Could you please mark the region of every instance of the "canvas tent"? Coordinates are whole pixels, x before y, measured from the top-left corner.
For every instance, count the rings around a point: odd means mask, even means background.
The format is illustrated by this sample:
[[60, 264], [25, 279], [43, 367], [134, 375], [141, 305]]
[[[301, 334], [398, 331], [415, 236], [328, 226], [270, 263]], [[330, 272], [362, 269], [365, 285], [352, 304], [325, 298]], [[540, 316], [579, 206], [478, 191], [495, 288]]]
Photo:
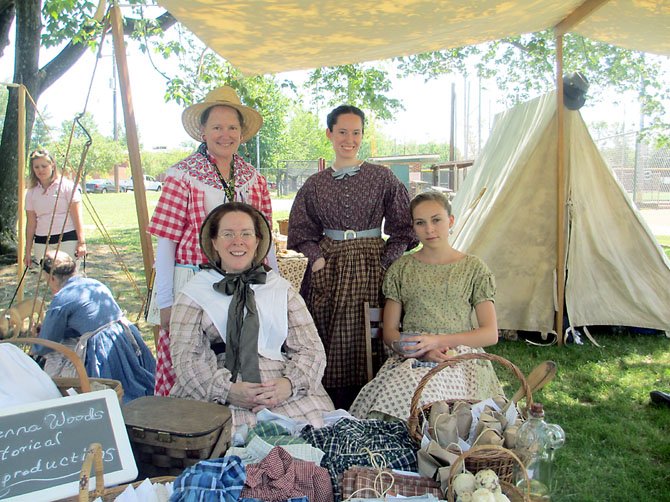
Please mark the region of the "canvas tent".
[[[489, 139], [453, 201], [453, 209], [456, 219], [454, 246], [480, 257], [489, 265], [496, 277], [497, 287], [496, 306], [499, 328], [546, 332], [553, 330], [556, 305], [557, 187], [556, 96], [553, 92], [512, 108], [497, 117]], [[564, 142], [566, 207], [565, 216], [565, 300], [566, 312], [573, 326], [610, 325], [635, 326], [670, 331], [670, 264], [636, 208], [600, 155], [579, 112], [565, 110]]]

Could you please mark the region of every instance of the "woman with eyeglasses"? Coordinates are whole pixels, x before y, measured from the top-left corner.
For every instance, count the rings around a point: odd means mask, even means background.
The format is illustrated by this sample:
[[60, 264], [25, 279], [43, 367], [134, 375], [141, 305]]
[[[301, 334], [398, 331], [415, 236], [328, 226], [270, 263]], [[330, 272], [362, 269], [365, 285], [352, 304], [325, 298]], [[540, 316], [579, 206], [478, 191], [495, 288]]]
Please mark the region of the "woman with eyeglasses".
[[156, 395], [168, 395], [175, 379], [169, 352], [170, 338], [169, 327], [172, 305], [177, 293], [199, 270], [199, 265], [208, 262], [198, 243], [198, 233], [208, 213], [223, 202], [239, 201], [249, 203], [261, 211], [271, 223], [272, 217], [271, 199], [265, 178], [238, 154], [239, 147], [256, 135], [263, 123], [262, 116], [256, 110], [242, 104], [235, 90], [227, 85], [208, 92], [204, 100], [187, 107], [182, 114], [182, 123], [187, 133], [200, 144], [197, 151], [168, 169], [162, 193], [147, 229], [157, 240], [154, 283], [147, 321], [161, 326], [156, 349], [157, 358]]
[[47, 150], [35, 150], [29, 155], [30, 172], [29, 187], [25, 197], [25, 207], [27, 219], [24, 263], [26, 267], [30, 267], [32, 261], [38, 262], [43, 258], [48, 247], [55, 250], [59, 240], [61, 241], [59, 249], [76, 258], [83, 258], [87, 253], [83, 224], [83, 214], [81, 202], [81, 189], [70, 180], [60, 175], [53, 156]]
[[302, 298], [289, 282], [262, 264], [272, 244], [270, 228], [262, 213], [248, 204], [233, 202], [220, 205], [209, 214], [200, 231], [200, 245], [211, 267], [201, 271], [181, 290], [173, 305], [170, 326], [170, 348], [176, 379], [170, 396], [214, 402], [230, 406], [234, 429], [243, 424], [256, 425], [256, 412], [264, 409], [318, 426], [323, 425], [323, 414], [334, 408], [321, 382], [326, 362], [325, 352], [312, 319]]

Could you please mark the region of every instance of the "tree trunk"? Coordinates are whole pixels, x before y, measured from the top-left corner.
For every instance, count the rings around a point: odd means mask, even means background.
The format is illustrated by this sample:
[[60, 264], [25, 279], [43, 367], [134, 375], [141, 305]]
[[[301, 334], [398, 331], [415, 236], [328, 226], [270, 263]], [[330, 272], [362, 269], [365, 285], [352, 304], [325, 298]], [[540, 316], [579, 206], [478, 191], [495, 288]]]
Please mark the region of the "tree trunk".
[[[18, 180], [16, 169], [18, 162], [18, 89], [10, 88], [2, 138], [0, 142], [0, 254], [16, 253], [17, 194]], [[24, 84], [36, 102], [41, 92], [38, 71], [41, 25], [41, 1], [28, 0], [15, 4], [16, 14], [16, 43], [14, 76], [13, 82]], [[27, 106], [26, 121], [26, 147], [28, 146], [35, 114], [34, 108]]]
[[[88, 21], [76, 38], [78, 42], [69, 42], [58, 55], [40, 69], [39, 62], [40, 40], [43, 27], [41, 23], [42, 0], [0, 0], [0, 55], [6, 38], [5, 26], [9, 19], [13, 16], [12, 8], [15, 12], [16, 26], [14, 83], [23, 83], [36, 103], [44, 90], [56, 81], [74, 65], [88, 48], [87, 42], [90, 37], [95, 37], [97, 32]], [[10, 88], [9, 96], [2, 135], [0, 142], [0, 254], [16, 253], [17, 194], [18, 180], [17, 170], [18, 160], [18, 89]], [[28, 99], [26, 105], [26, 148], [28, 148], [36, 112]], [[158, 26], [164, 30], [175, 24], [176, 20], [166, 11], [157, 18]], [[124, 34], [130, 34], [136, 29], [136, 20], [126, 19], [124, 23]]]

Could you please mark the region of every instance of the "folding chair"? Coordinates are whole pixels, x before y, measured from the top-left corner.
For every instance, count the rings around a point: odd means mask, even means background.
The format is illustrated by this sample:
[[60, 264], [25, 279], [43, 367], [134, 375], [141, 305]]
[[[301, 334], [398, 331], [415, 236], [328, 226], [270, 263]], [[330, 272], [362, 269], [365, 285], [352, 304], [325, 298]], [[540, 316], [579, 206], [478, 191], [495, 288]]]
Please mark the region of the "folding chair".
[[373, 371], [373, 359], [372, 340], [375, 339], [381, 340], [383, 327], [383, 307], [370, 307], [369, 302], [364, 302], [364, 322], [365, 334], [366, 352], [367, 374], [368, 381], [371, 381], [374, 376]]

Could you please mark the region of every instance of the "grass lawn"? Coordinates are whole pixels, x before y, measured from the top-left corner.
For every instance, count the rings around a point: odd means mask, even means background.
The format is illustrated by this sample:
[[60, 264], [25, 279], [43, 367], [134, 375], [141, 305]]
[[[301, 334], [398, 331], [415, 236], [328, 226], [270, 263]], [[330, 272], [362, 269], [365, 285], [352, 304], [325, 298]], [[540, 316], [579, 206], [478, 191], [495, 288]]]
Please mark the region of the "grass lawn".
[[[661, 408], [649, 405], [649, 391], [656, 389], [670, 391], [670, 339], [653, 335], [638, 335], [627, 332], [617, 335], [595, 332], [602, 349], [587, 343], [583, 346], [537, 347], [518, 342], [503, 341], [488, 350], [513, 362], [526, 374], [540, 361], [550, 359], [558, 362], [559, 372], [553, 384], [533, 397], [545, 405], [547, 420], [562, 425], [567, 435], [566, 445], [556, 454], [557, 491], [553, 501], [617, 501], [621, 500], [670, 501], [670, 408]], [[119, 258], [108, 247], [89, 214], [85, 214], [88, 247], [90, 252], [86, 265], [87, 274], [108, 284], [131, 320], [136, 322], [146, 293], [133, 194], [90, 194], [89, 199], [119, 251]], [[8, 305], [16, 286], [16, 264], [0, 268], [2, 306]], [[502, 367], [499, 372], [509, 396], [519, 385]], [[25, 295], [33, 296], [38, 274], [32, 271], [26, 275]], [[138, 324], [149, 344], [153, 348], [153, 330], [141, 318]], [[160, 194], [147, 192], [149, 215], [153, 210]], [[658, 240], [670, 256], [670, 236], [659, 236]], [[275, 213], [274, 221], [288, 217], [288, 210]], [[125, 275], [121, 263], [125, 264], [137, 286]], [[39, 292], [48, 297], [43, 285]]]

